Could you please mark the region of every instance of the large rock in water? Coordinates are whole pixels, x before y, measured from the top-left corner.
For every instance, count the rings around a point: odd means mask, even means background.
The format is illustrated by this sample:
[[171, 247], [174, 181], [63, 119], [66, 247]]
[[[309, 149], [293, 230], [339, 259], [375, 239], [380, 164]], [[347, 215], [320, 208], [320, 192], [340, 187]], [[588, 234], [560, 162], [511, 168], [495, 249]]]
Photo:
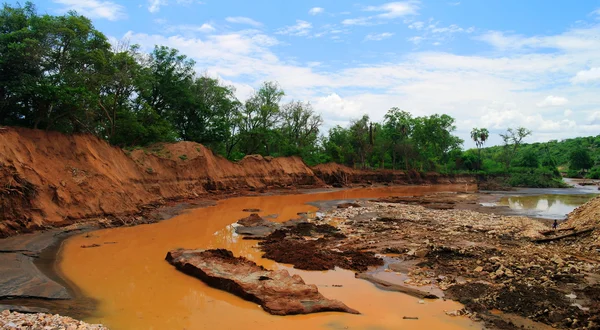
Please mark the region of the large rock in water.
[[329, 311], [335, 311], [359, 314], [359, 312], [346, 306], [342, 302], [328, 299], [319, 293], [316, 285], [307, 285], [299, 275], [290, 276], [286, 270], [270, 271], [243, 257], [234, 257], [232, 252], [224, 249], [204, 250], [187, 250], [179, 249], [168, 252], [166, 260], [179, 270], [189, 275], [197, 277], [212, 287], [227, 291], [247, 300], [260, 304], [263, 309], [271, 314], [279, 315], [304, 314]]

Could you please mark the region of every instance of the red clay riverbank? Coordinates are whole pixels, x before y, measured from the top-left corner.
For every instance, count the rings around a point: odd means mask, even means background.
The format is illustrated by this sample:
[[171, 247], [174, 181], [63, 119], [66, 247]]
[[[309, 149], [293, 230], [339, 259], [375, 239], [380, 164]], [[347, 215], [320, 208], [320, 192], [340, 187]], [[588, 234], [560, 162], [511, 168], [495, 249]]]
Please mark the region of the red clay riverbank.
[[447, 178], [434, 174], [422, 176], [416, 173], [408, 174], [401, 171], [359, 171], [335, 164], [323, 164], [311, 170], [299, 157], [274, 158], [252, 155], [238, 162], [231, 162], [224, 158], [216, 155], [200, 144], [189, 142], [156, 145], [145, 150], [123, 151], [92, 135], [66, 135], [55, 132], [17, 128], [3, 128], [0, 132], [0, 193], [0, 237], [52, 227], [63, 226], [89, 218], [108, 218], [122, 222], [135, 221], [126, 217], [139, 214], [150, 208], [174, 200], [196, 199], [201, 196], [215, 195], [245, 194], [276, 189], [287, 189], [324, 187], [328, 184], [384, 183], [401, 184], [472, 182], [474, 178], [468, 177]]

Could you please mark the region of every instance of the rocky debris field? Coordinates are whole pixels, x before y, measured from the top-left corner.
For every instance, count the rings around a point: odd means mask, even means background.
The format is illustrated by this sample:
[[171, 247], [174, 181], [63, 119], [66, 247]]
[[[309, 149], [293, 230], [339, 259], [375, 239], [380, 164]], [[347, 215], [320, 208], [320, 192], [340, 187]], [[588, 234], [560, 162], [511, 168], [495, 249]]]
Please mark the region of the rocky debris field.
[[33, 314], [26, 314], [5, 310], [0, 313], [0, 329], [4, 330], [13, 329], [19, 329], [36, 330], [40, 329], [57, 330], [106, 330], [109, 328], [96, 324], [92, 325], [69, 317], [39, 313]]
[[[584, 240], [594, 240], [594, 238], [576, 236], [546, 243], [535, 243], [536, 239], [542, 238], [549, 228], [540, 221], [525, 217], [485, 214], [469, 210], [428, 208], [418, 205], [403, 204], [400, 200], [387, 200], [395, 202], [357, 202], [361, 206], [332, 209], [319, 216], [307, 217], [307, 223], [275, 230], [259, 244], [266, 257], [279, 262], [290, 263], [301, 269], [331, 269], [335, 266], [365, 272], [369, 266], [383, 265], [383, 260], [377, 257], [385, 257], [387, 263], [378, 271], [396, 274], [398, 278], [394, 285], [409, 288], [396, 290], [409, 293], [421, 287], [426, 297], [433, 288], [439, 289], [443, 297], [459, 301], [465, 305], [465, 310], [449, 312], [453, 315], [467, 315], [488, 321], [498, 328], [518, 328], [508, 316], [516, 315], [554, 327], [563, 328], [598, 329], [600, 325], [600, 254], [594, 249], [573, 249], [572, 245]], [[356, 275], [362, 278], [375, 278], [377, 274], [371, 269], [368, 276]], [[470, 199], [458, 193], [457, 199]], [[498, 310], [505, 313], [499, 315], [491, 310]]]
[[314, 285], [305, 284], [301, 277], [297, 275], [292, 276], [285, 270], [270, 271], [243, 257], [234, 257], [232, 252], [224, 249], [204, 250], [180, 250], [170, 251], [167, 255], [166, 260], [182, 272], [200, 279], [210, 286], [232, 293], [244, 299], [257, 303], [267, 312], [276, 315], [306, 314], [319, 312], [334, 311], [358, 314], [358, 312], [339, 301], [325, 298]]

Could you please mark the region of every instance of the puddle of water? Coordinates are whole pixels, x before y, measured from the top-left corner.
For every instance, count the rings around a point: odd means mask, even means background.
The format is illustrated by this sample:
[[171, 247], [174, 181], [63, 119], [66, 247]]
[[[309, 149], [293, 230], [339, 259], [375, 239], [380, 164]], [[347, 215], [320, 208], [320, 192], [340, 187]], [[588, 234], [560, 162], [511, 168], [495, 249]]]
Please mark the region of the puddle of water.
[[[465, 185], [404, 187], [360, 189], [310, 194], [235, 198], [221, 201], [215, 206], [194, 210], [172, 219], [155, 224], [102, 230], [91, 233], [91, 238], [81, 234], [65, 241], [61, 251], [60, 269], [66, 278], [80, 288], [84, 295], [96, 299], [99, 303], [96, 315], [85, 321], [102, 323], [113, 329], [227, 329], [231, 328], [258, 329], [368, 329], [412, 329], [416, 328], [447, 329], [481, 329], [480, 325], [466, 318], [445, 316], [444, 310], [460, 309], [462, 305], [449, 301], [437, 301], [419, 304], [418, 299], [398, 293], [380, 290], [367, 281], [355, 279], [353, 272], [339, 269], [325, 272], [302, 271], [262, 258], [255, 241], [244, 240], [233, 233], [232, 223], [247, 215], [244, 208], [260, 208], [260, 215], [278, 214], [276, 221], [284, 221], [297, 217], [297, 212], [316, 212], [316, 207], [305, 204], [311, 201], [426, 194], [437, 191], [465, 191]], [[258, 306], [226, 292], [208, 287], [201, 281], [180, 272], [163, 260], [170, 249], [179, 248], [225, 248], [271, 269], [283, 268], [302, 277], [306, 283], [315, 283], [326, 297], [340, 300], [363, 314], [326, 313], [283, 317], [269, 315]], [[96, 248], [80, 248], [91, 244], [101, 244]], [[405, 320], [403, 316], [418, 317], [418, 320]]]
[[562, 195], [556, 194], [544, 194], [542, 195], [529, 195], [504, 197], [499, 200], [498, 205], [507, 206], [526, 215], [550, 219], [556, 219], [560, 220], [565, 219], [568, 214], [579, 206], [585, 203], [598, 194], [566, 194]]

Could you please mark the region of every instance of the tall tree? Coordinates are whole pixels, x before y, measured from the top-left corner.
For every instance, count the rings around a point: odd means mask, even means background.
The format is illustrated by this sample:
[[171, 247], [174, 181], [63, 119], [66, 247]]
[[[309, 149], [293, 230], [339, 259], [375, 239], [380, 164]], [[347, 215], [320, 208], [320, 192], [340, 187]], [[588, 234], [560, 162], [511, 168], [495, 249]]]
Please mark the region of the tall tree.
[[481, 156], [481, 149], [487, 140], [489, 136], [489, 131], [485, 128], [473, 128], [471, 132], [471, 137], [473, 141], [474, 141], [478, 150], [478, 162], [477, 169], [480, 170], [482, 161]]
[[369, 115], [363, 115], [362, 119], [355, 120], [351, 122], [350, 131], [350, 136], [351, 142], [356, 153], [357, 158], [360, 162], [362, 169], [367, 167], [366, 159], [372, 148], [372, 145], [370, 139], [370, 130]]
[[499, 135], [502, 137], [504, 144], [504, 152], [505, 168], [508, 170], [510, 167], [513, 159], [519, 147], [522, 143], [523, 139], [532, 134], [532, 131], [523, 127], [520, 127], [516, 129], [508, 128], [506, 133]]
[[315, 148], [320, 126], [322, 125], [323, 121], [322, 117], [314, 112], [312, 106], [308, 103], [297, 101], [292, 101], [281, 108], [281, 121], [280, 132], [283, 139], [280, 144], [284, 155], [304, 155], [308, 150]]
[[384, 117], [383, 129], [385, 134], [389, 139], [390, 143], [390, 147], [389, 149], [392, 157], [392, 166], [395, 170], [396, 166], [397, 156], [402, 152], [405, 165], [405, 169], [408, 169], [408, 154], [407, 141], [412, 131], [413, 123], [413, 119], [410, 113], [403, 111], [396, 107], [390, 108]]
[[241, 145], [243, 152], [247, 154], [259, 153], [269, 155], [271, 150], [271, 145], [276, 142], [274, 139], [276, 133], [274, 129], [280, 115], [280, 102], [285, 94], [278, 84], [273, 82], [265, 82], [261, 87], [250, 99], [246, 101], [245, 106], [242, 112], [242, 120], [241, 133], [243, 137]]
[[570, 163], [569, 168], [573, 170], [581, 170], [585, 171], [593, 167], [594, 163], [589, 153], [589, 151], [583, 148], [579, 147], [574, 150], [570, 153]]

